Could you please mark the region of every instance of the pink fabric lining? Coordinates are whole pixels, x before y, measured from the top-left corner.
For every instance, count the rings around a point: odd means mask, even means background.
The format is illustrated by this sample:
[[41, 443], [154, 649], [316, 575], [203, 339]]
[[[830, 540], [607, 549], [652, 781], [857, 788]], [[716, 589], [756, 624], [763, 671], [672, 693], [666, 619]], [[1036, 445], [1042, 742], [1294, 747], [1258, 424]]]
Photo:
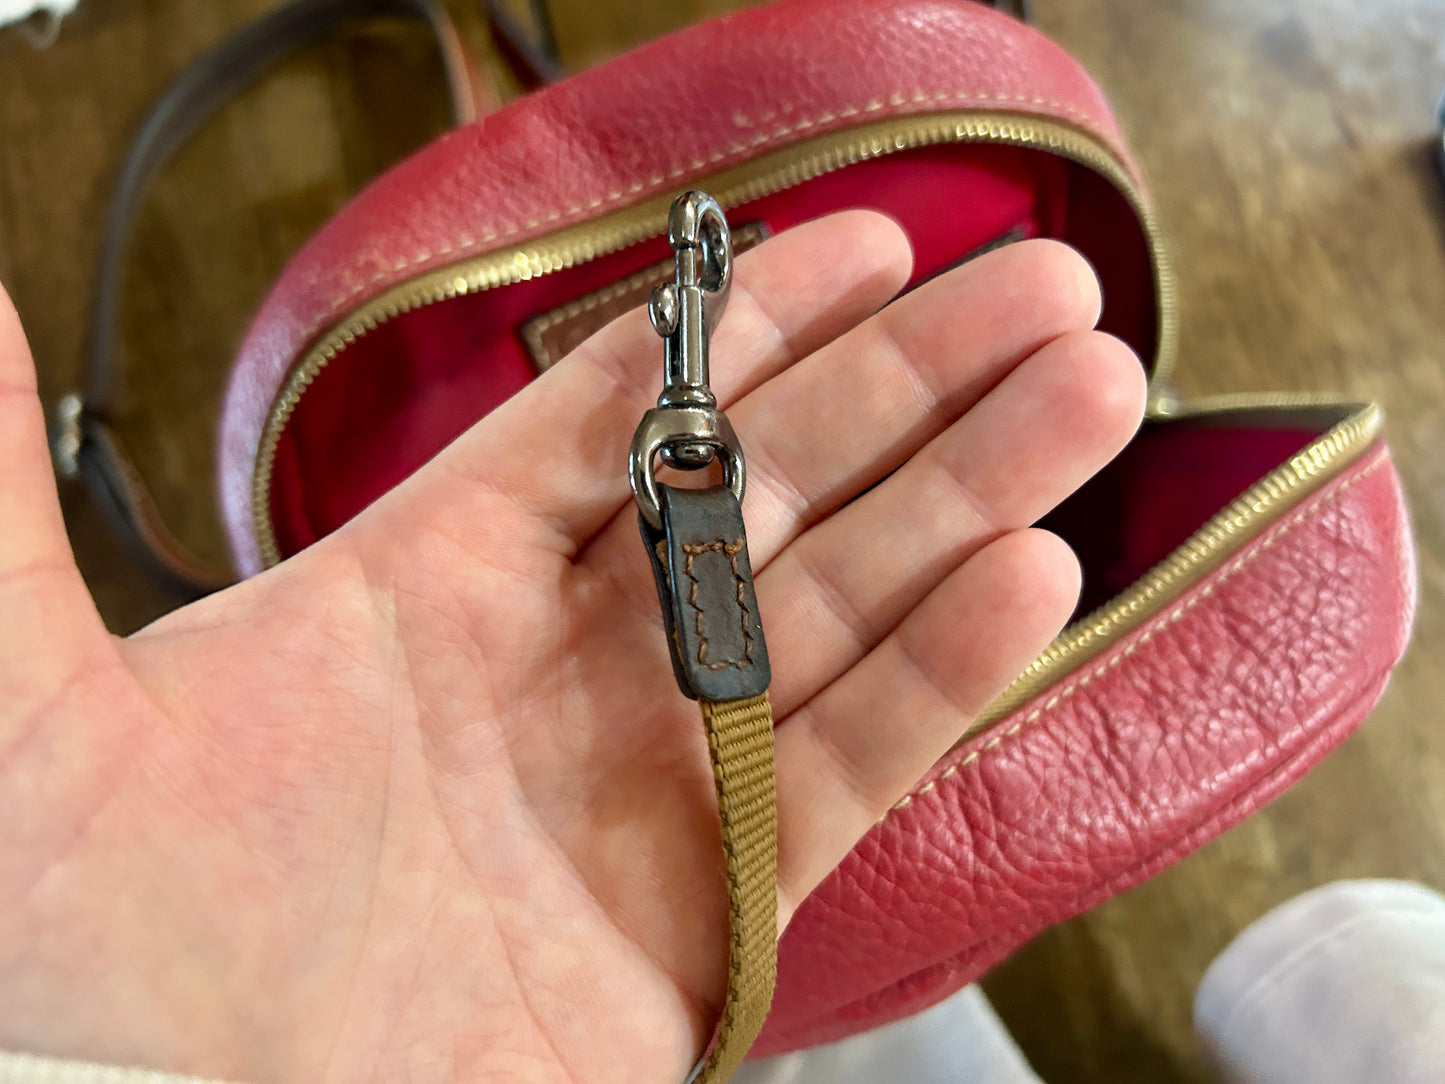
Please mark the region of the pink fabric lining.
[[[523, 283], [426, 306], [391, 320], [362, 337], [332, 360], [302, 397], [280, 440], [273, 470], [272, 512], [282, 555], [293, 553], [335, 529], [412, 472], [488, 411], [524, 386], [535, 375], [517, 329], [531, 318], [666, 258], [671, 253], [662, 237], [576, 267]], [[896, 218], [909, 233], [916, 254], [913, 286], [1006, 234], [1061, 237], [1078, 245], [1102, 271], [1107, 301], [1102, 326], [1127, 340], [1146, 358], [1152, 356], [1156, 335], [1149, 259], [1144, 236], [1128, 203], [1105, 180], [1056, 156], [1022, 148], [979, 144], [928, 148], [859, 163], [730, 211], [733, 223], [763, 222], [774, 233], [841, 208], [871, 205]]]
[[1042, 523], [1069, 542], [1079, 557], [1085, 576], [1078, 614], [1085, 614], [1108, 602], [1185, 542], [1196, 530], [1256, 482], [1322, 435], [1316, 430], [1293, 427], [1259, 428], [1237, 423], [1183, 420], [1147, 422], [1133, 442], [1108, 466]]

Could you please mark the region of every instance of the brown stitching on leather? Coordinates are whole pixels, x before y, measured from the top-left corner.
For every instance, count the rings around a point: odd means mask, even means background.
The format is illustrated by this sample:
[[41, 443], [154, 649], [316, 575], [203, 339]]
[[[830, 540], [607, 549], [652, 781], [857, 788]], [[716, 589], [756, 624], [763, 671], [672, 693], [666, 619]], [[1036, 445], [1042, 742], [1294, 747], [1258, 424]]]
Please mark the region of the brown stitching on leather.
[[[681, 547], [686, 556], [684, 572], [691, 581], [688, 602], [696, 612], [695, 627], [699, 640], [697, 663], [711, 670], [734, 668], [740, 669], [752, 665], [753, 638], [749, 631], [749, 611], [745, 602], [745, 583], [738, 565], [738, 556], [744, 547], [744, 540], [740, 538], [731, 543], [719, 538], [711, 543], [691, 544], [684, 543]], [[745, 646], [743, 659], [711, 663], [706, 660], [708, 640], [704, 632], [704, 613], [697, 601], [700, 582], [693, 572], [694, 557], [709, 552], [721, 552], [728, 556], [736, 587], [736, 598]]]
[[839, 120], [868, 115], [909, 104], [962, 105], [1020, 105], [1055, 110], [1085, 128], [1101, 127], [1101, 119], [1054, 100], [1022, 95], [945, 92], [931, 94], [918, 92], [910, 96], [894, 95], [887, 100], [873, 99], [861, 107], [846, 107], [761, 133], [745, 143], [734, 143], [703, 158], [696, 158], [663, 174], [656, 174], [588, 201], [518, 224], [514, 223], [409, 257], [379, 271], [330, 308], [316, 326], [325, 326], [380, 281], [436, 258], [490, 243], [505, 244], [526, 231], [614, 206], [648, 189], [655, 189], [701, 169], [724, 162], [732, 156], [768, 149], [790, 136]]
[[1046, 702], [947, 769], [934, 779], [912, 791], [893, 805], [879, 822], [936, 789], [938, 785], [956, 775], [1006, 740], [1012, 737], [1101, 676], [1119, 665], [1210, 597], [1233, 576], [1271, 548], [1301, 523], [1389, 462], [1388, 454], [1382, 449], [1374, 462], [1330, 492], [1317, 497], [1290, 519], [1275, 525], [1257, 546], [1222, 569], [1213, 582], [1190, 598], [1179, 603], [1169, 612], [1156, 618], [1135, 641], [1053, 696]]

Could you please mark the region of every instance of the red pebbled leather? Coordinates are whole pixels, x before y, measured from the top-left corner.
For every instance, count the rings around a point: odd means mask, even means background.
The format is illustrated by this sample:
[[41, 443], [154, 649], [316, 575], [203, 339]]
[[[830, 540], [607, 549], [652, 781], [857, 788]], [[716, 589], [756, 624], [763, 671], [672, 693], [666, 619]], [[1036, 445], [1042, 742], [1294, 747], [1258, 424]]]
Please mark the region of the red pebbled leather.
[[1342, 740], [1373, 706], [1407, 641], [1415, 600], [1415, 560], [1400, 485], [1386, 450], [1380, 445], [1141, 628], [981, 736], [939, 762], [904, 805], [891, 811], [802, 905], [783, 938], [774, 1012], [752, 1053], [766, 1055], [831, 1041], [926, 1008], [974, 979], [1045, 927], [1081, 912], [1167, 866], [1274, 798]]
[[[699, 24], [518, 101], [479, 122], [439, 139], [374, 182], [307, 244], [279, 279], [252, 324], [233, 371], [223, 412], [219, 452], [221, 500], [236, 563], [243, 575], [260, 571], [260, 559], [251, 524], [251, 479], [262, 426], [287, 370], [315, 336], [370, 297], [420, 272], [556, 230], [677, 188], [688, 178], [715, 171], [773, 149], [886, 116], [971, 108], [1041, 115], [1083, 128], [1130, 160], [1101, 92], [1066, 52], [1034, 30], [984, 5], [953, 0], [909, 0], [906, 6], [869, 0], [793, 0]], [[728, 79], [729, 96], [721, 106], [713, 81], [696, 77], [703, 64]]]

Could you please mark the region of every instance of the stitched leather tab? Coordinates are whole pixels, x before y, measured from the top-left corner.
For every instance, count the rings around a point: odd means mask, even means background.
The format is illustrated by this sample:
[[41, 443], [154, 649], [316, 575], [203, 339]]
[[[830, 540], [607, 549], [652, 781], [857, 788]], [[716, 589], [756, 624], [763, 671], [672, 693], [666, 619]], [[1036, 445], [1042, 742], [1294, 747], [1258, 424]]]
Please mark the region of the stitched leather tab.
[[761, 695], [770, 683], [770, 669], [753, 585], [740, 505], [725, 485], [700, 491], [659, 486], [664, 531], [657, 532], [641, 521], [665, 619], [675, 675], [682, 692], [691, 698], [719, 701], [737, 700]]

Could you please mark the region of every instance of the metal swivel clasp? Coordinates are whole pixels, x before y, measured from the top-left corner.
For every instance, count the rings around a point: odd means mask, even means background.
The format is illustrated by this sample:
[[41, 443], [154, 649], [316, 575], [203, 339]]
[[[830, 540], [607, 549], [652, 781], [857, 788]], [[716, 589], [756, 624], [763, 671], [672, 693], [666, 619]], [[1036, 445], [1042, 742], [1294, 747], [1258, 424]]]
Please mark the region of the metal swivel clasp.
[[725, 482], [740, 502], [745, 486], [745, 462], [737, 437], [709, 388], [709, 338], [723, 316], [731, 283], [732, 261], [730, 233], [723, 211], [713, 196], [695, 190], [684, 193], [670, 206], [668, 235], [675, 252], [675, 281], [654, 288], [648, 304], [652, 324], [664, 341], [664, 387], [656, 408], [646, 412], [635, 434], [629, 455], [630, 481], [642, 516], [655, 529], [663, 528], [656, 479], [656, 458], [681, 470], [698, 470], [720, 457]]

